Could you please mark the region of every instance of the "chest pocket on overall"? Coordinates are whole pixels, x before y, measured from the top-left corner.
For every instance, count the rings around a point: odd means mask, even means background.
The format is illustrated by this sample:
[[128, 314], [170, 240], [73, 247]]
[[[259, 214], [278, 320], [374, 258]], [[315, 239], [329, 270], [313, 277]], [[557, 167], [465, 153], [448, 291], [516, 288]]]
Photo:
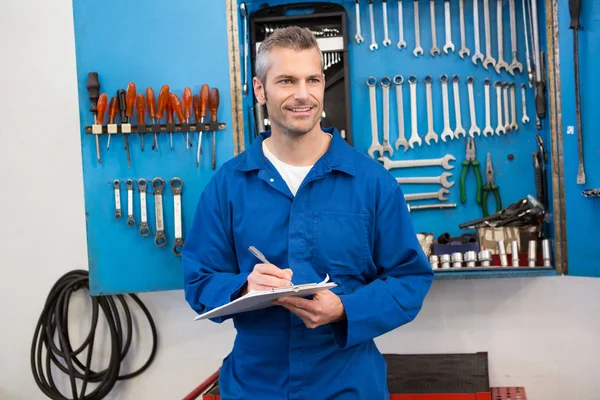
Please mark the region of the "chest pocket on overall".
[[314, 268], [320, 273], [324, 275], [325, 273], [341, 275], [348, 274], [360, 274], [365, 267], [369, 251], [368, 246], [368, 237], [369, 215], [367, 214], [322, 211], [314, 213], [314, 222], [312, 263]]

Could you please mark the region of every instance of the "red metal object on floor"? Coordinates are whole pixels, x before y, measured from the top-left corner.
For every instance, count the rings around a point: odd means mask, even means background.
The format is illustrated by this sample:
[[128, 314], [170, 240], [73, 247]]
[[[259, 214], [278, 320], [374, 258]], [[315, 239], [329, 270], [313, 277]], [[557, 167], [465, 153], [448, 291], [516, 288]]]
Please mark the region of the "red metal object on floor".
[[491, 400], [527, 400], [526, 392], [524, 387], [492, 387], [491, 390], [492, 395]]
[[[202, 395], [210, 388], [218, 382], [220, 369], [214, 373], [191, 392], [182, 399], [185, 400], [193, 400], [197, 399]], [[217, 400], [221, 397], [210, 395], [204, 395], [203, 400]]]

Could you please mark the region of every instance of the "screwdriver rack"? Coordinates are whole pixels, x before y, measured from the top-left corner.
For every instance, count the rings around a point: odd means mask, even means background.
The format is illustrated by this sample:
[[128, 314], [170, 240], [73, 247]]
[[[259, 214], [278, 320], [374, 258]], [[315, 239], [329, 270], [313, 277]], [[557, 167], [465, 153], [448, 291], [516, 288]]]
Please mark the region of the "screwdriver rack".
[[101, 125], [102, 131], [100, 132], [94, 132], [94, 126], [86, 126], [85, 129], [86, 134], [98, 135], [109, 134], [150, 133], [175, 133], [198, 132], [209, 132], [227, 130], [227, 125], [223, 122], [218, 122], [214, 123], [203, 123], [181, 124], [161, 124], [139, 125], [131, 125], [131, 129], [130, 132], [123, 132], [122, 124], [115, 124], [116, 128], [109, 132], [109, 128], [108, 125]]

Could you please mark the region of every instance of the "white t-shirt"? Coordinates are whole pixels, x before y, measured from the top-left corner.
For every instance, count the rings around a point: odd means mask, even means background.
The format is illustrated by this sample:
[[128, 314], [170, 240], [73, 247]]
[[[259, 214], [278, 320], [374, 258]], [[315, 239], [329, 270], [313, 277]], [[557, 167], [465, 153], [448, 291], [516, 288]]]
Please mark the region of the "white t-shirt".
[[299, 187], [313, 166], [295, 166], [284, 163], [273, 155], [266, 146], [266, 140], [263, 141], [262, 146], [263, 152], [266, 158], [273, 164], [288, 186], [293, 195], [295, 196]]

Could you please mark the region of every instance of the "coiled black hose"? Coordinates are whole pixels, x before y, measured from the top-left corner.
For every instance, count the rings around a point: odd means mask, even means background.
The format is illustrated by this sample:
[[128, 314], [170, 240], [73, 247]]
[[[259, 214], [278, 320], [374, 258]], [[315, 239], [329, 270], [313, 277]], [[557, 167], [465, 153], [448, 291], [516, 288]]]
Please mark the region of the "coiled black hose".
[[[81, 346], [74, 350], [71, 346], [68, 329], [68, 314], [71, 295], [81, 289], [89, 290], [89, 273], [83, 270], [75, 270], [65, 274], [56, 282], [50, 291], [36, 327], [31, 349], [31, 366], [34, 378], [38, 386], [49, 398], [59, 400], [95, 400], [104, 398], [112, 389], [118, 381], [132, 378], [140, 374], [148, 368], [155, 358], [157, 347], [157, 331], [153, 318], [145, 305], [135, 294], [108, 296], [91, 296], [92, 306], [92, 319], [90, 331]], [[121, 363], [126, 356], [132, 342], [132, 317], [126, 300], [126, 296], [136, 302], [147, 317], [152, 333], [152, 351], [144, 365], [136, 371], [125, 375], [119, 375]], [[108, 367], [102, 371], [94, 371], [90, 369], [100, 308], [104, 313], [110, 333], [110, 357]], [[51, 365], [69, 376], [72, 397], [65, 397], [56, 386], [51, 371]], [[115, 299], [119, 301], [123, 310], [126, 323], [124, 328], [121, 323], [121, 318]], [[85, 364], [77, 358], [87, 347]], [[98, 384], [89, 394], [85, 393], [89, 383]], [[79, 394], [77, 387], [77, 380], [81, 381]]]

